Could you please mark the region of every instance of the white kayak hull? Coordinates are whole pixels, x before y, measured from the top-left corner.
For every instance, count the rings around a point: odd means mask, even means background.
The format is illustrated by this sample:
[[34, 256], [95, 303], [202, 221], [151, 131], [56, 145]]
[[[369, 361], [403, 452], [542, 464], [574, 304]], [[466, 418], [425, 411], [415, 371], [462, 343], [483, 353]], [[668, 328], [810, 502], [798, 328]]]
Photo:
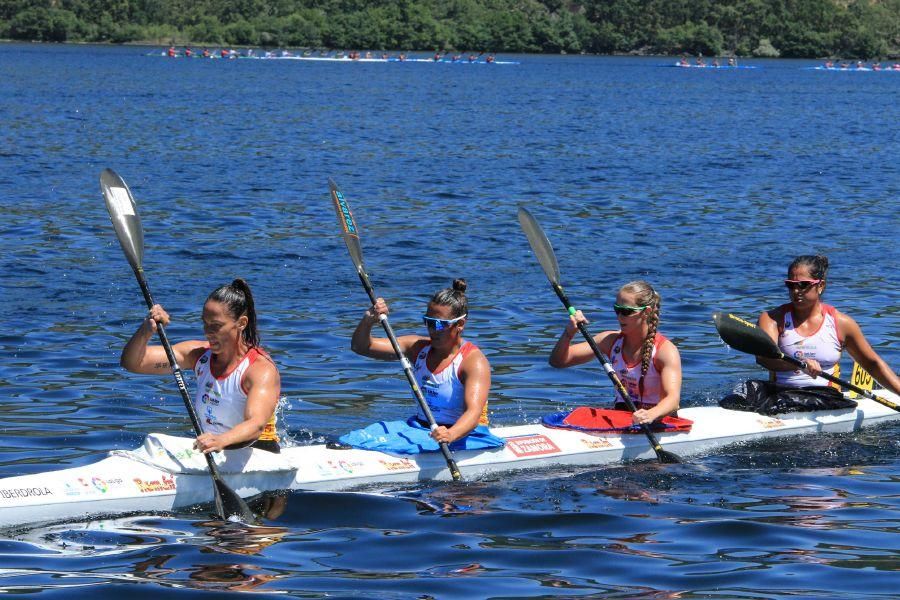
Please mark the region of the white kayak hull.
[[[0, 529], [103, 515], [164, 512], [213, 501], [213, 488], [202, 457], [190, 449], [191, 440], [151, 433], [143, 447], [132, 451], [115, 451], [99, 462], [75, 468], [0, 479]], [[330, 449], [322, 444], [284, 448], [280, 455], [247, 449], [226, 452], [216, 459], [224, 481], [242, 497], [251, 497], [270, 490], [342, 491], [375, 484], [397, 484], [429, 480], [450, 480], [450, 475], [441, 453], [403, 455], [353, 449]], [[492, 433], [506, 439], [506, 447], [487, 450], [455, 452], [454, 456], [465, 481], [514, 470], [609, 464], [656, 457], [643, 434], [594, 433], [550, 428], [537, 424], [493, 428]], [[787, 414], [774, 417], [713, 407], [682, 408], [678, 416], [695, 421], [691, 431], [657, 434], [663, 448], [684, 458], [730, 444], [766, 438], [809, 433], [854, 431], [866, 426], [900, 418], [900, 413], [861, 397], [855, 409]], [[894, 402], [900, 402], [897, 396], [883, 390], [878, 393]]]

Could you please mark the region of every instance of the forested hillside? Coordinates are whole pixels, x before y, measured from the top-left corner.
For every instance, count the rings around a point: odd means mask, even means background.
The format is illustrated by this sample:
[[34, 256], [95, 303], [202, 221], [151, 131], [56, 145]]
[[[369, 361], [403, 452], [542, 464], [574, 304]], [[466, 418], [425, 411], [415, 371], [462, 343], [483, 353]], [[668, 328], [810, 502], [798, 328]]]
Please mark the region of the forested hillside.
[[573, 3], [563, 0], [3, 0], [0, 4], [0, 38], [41, 41], [229, 45], [389, 50], [458, 50], [502, 52], [683, 54], [804, 57], [884, 58], [900, 54], [900, 0], [873, 1], [869, 0], [587, 0]]

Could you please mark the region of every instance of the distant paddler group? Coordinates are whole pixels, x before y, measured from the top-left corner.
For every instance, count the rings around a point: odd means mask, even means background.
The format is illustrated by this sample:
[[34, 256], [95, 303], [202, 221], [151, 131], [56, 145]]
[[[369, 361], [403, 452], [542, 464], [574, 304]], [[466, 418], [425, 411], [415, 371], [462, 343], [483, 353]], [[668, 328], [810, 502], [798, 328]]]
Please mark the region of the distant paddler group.
[[824, 70], [849, 71], [896, 71], [900, 72], [900, 62], [895, 62], [888, 65], [883, 65], [878, 60], [869, 64], [863, 61], [840, 61], [836, 62], [832, 60], [826, 60], [820, 68]]

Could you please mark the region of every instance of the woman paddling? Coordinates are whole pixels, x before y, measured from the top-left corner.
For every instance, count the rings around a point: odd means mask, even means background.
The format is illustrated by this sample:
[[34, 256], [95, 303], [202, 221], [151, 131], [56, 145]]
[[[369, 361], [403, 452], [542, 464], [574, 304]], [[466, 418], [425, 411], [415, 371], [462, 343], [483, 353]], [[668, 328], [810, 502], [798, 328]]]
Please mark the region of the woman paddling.
[[798, 257], [790, 264], [785, 282], [791, 301], [759, 315], [758, 324], [778, 345], [783, 353], [805, 361], [808, 367], [801, 371], [795, 366], [780, 360], [757, 356], [757, 363], [770, 370], [776, 388], [822, 388], [831, 384], [818, 374], [825, 372], [840, 377], [839, 366], [842, 351], [845, 347], [852, 358], [877, 381], [892, 392], [900, 394], [900, 379], [873, 349], [854, 320], [821, 300], [827, 284], [828, 259], [824, 256], [803, 255]]
[[[179, 368], [195, 370], [197, 380], [197, 392], [193, 400], [203, 433], [195, 440], [194, 447], [205, 453], [248, 446], [276, 453], [280, 452], [275, 426], [275, 411], [280, 394], [280, 379], [277, 367], [269, 356], [259, 345], [255, 307], [249, 285], [242, 279], [236, 279], [230, 284], [221, 286], [209, 295], [203, 307], [202, 317], [205, 339], [181, 342], [172, 346]], [[171, 318], [161, 306], [155, 304], [147, 317], [126, 345], [121, 354], [121, 366], [132, 372], [147, 374], [171, 374], [171, 368], [163, 347], [148, 345], [157, 328], [157, 322], [168, 325]]]
[[[624, 385], [637, 409], [631, 418], [635, 424], [648, 424], [675, 413], [679, 407], [682, 375], [680, 355], [674, 344], [658, 332], [661, 298], [649, 283], [638, 280], [626, 284], [619, 289], [613, 308], [617, 316], [620, 329], [605, 331], [593, 336], [598, 348], [609, 357], [613, 368]], [[564, 332], [554, 347], [549, 360], [552, 367], [564, 368], [585, 363], [595, 359], [593, 351], [587, 342], [571, 344], [578, 331], [578, 323], [588, 323], [581, 311], [577, 311], [570, 317]], [[627, 409], [624, 399], [617, 392], [615, 409]]]
[[[404, 422], [379, 423], [341, 437], [340, 442], [355, 447], [409, 453], [438, 450], [438, 443], [448, 443], [452, 449], [472, 449], [502, 446], [504, 441], [488, 432], [487, 402], [491, 379], [490, 364], [478, 347], [462, 338], [468, 315], [465, 279], [456, 279], [451, 287], [440, 290], [432, 296], [423, 319], [429, 336], [409, 335], [396, 338], [402, 353], [413, 365], [414, 375], [438, 426], [432, 433], [420, 407], [417, 415]], [[371, 329], [389, 310], [384, 300], [379, 297], [373, 306], [366, 312], [353, 333], [350, 349], [360, 355], [383, 360], [397, 360], [396, 355], [389, 339], [374, 337]]]

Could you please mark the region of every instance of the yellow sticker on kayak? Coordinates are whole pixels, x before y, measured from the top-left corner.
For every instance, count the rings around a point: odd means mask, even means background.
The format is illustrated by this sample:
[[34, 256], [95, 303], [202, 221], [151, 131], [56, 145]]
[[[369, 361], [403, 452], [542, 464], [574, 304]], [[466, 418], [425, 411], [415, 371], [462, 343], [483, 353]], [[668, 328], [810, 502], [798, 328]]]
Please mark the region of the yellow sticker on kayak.
[[[851, 382], [858, 387], [869, 391], [873, 390], [874, 381], [872, 376], [859, 365], [858, 363], [854, 362], [852, 371]], [[852, 398], [856, 398], [860, 395], [851, 390], [848, 395]]]

